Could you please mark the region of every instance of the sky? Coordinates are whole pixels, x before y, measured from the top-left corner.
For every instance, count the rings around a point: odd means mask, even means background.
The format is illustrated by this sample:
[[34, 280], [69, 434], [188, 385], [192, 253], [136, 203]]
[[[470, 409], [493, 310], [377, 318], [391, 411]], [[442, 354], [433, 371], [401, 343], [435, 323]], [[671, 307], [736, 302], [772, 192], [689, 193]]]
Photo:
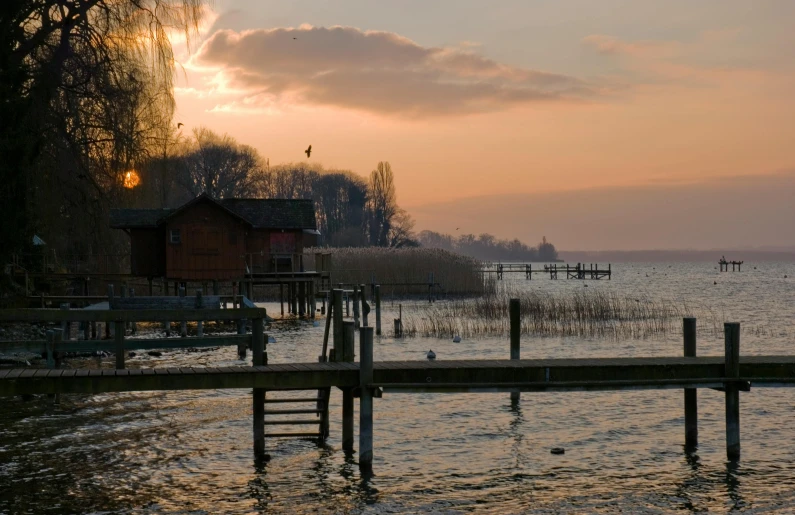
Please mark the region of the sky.
[[484, 232], [534, 243], [543, 235], [561, 248], [588, 250], [668, 248], [795, 247], [795, 197], [795, 137], [795, 32], [791, 28], [795, 5], [792, 0], [666, 0], [504, 0], [496, 2], [455, 0], [381, 2], [369, 0], [216, 0], [189, 48], [178, 44], [177, 119], [186, 130], [203, 125], [254, 147], [273, 164], [307, 161], [303, 149], [312, 144], [311, 161], [367, 176], [380, 160], [392, 164], [400, 204], [414, 216], [418, 230]]

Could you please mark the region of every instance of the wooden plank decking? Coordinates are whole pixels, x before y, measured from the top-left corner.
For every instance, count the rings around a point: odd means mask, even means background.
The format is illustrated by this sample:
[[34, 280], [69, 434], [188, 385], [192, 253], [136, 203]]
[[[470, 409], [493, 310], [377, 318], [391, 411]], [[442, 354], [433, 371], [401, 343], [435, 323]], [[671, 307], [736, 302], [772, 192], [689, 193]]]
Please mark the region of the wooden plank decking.
[[[389, 391], [427, 391], [431, 392], [585, 390], [662, 389], [670, 388], [717, 387], [738, 379], [726, 379], [724, 356], [690, 358], [678, 357], [514, 360], [408, 361], [374, 363], [373, 387], [379, 387]], [[236, 367], [191, 367], [113, 370], [25, 369], [0, 369], [0, 396], [28, 393], [92, 393], [161, 390], [179, 390], [245, 388], [263, 388], [269, 390], [314, 389], [332, 387], [358, 387], [360, 382], [358, 363], [302, 363]], [[747, 356], [740, 359], [740, 382], [749, 382], [754, 386], [795, 386], [795, 356]]]

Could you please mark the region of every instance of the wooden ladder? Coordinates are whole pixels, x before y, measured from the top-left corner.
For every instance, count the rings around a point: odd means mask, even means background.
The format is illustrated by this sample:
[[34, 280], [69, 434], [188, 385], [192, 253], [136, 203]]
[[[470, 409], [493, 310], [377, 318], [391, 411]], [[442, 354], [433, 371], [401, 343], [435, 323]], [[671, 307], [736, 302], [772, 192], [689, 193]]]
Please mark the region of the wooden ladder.
[[[265, 432], [265, 438], [282, 438], [286, 437], [307, 438], [315, 438], [323, 442], [328, 435], [328, 397], [326, 391], [331, 389], [319, 389], [315, 397], [308, 396], [275, 398], [266, 395], [265, 401], [265, 426], [313, 426], [317, 428], [314, 432], [305, 431], [301, 432]], [[315, 415], [316, 418], [306, 417], [297, 418], [289, 417], [294, 415]], [[272, 396], [275, 392], [269, 391]], [[274, 407], [268, 409], [269, 405]], [[289, 405], [284, 408], [279, 407]]]

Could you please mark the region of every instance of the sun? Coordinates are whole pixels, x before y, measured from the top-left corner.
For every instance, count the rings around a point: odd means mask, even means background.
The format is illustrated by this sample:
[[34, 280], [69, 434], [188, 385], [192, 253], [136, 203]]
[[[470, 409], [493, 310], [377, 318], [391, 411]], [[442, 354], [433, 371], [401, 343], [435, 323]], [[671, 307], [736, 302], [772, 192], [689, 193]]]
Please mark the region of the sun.
[[140, 177], [135, 170], [128, 170], [124, 175], [123, 186], [128, 189], [134, 188], [140, 184]]

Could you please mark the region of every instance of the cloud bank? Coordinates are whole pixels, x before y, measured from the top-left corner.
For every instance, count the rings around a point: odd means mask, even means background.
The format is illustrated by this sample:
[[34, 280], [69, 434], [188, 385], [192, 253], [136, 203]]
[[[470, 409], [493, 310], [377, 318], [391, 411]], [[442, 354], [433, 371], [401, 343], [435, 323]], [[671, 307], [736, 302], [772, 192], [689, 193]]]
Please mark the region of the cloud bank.
[[232, 102], [237, 106], [255, 108], [283, 102], [339, 107], [366, 111], [378, 114], [412, 117], [424, 117], [465, 114], [505, 109], [518, 105], [542, 102], [585, 102], [597, 95], [596, 88], [584, 81], [574, 77], [505, 65], [460, 48], [424, 47], [395, 33], [363, 30], [349, 27], [303, 27], [297, 28], [260, 29], [241, 32], [218, 30], [207, 39], [192, 58], [192, 66], [214, 71], [231, 91], [237, 91], [241, 97]]

